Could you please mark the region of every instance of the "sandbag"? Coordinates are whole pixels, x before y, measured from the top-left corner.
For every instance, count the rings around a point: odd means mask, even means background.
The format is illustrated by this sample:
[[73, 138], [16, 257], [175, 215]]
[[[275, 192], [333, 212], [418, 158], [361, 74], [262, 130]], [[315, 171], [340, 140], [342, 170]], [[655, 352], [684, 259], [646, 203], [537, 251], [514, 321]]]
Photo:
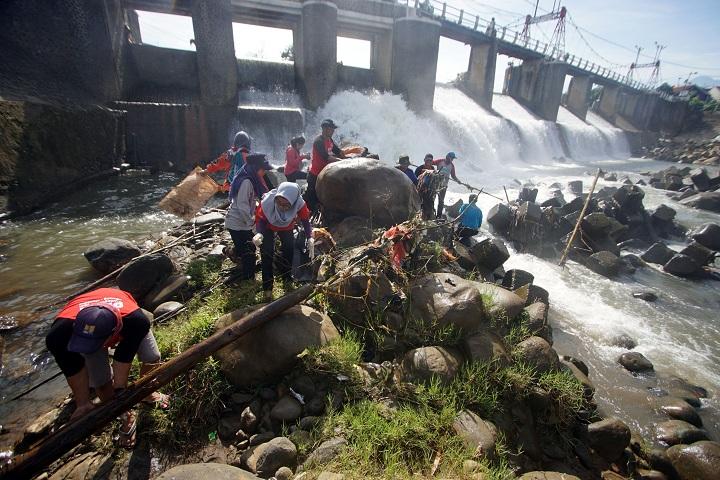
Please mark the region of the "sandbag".
[[159, 206], [161, 209], [187, 220], [191, 219], [207, 202], [218, 190], [219, 186], [213, 179], [208, 176], [199, 173], [202, 169], [198, 166], [177, 185], [160, 201]]

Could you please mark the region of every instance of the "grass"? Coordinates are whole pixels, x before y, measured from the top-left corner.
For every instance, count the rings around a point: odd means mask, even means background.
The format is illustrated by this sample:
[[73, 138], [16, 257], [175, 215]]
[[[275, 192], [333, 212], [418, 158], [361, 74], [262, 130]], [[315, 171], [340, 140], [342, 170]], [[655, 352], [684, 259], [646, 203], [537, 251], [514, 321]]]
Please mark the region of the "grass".
[[188, 282], [191, 289], [196, 290], [207, 287], [214, 284], [219, 280], [222, 263], [222, 259], [215, 257], [207, 257], [209, 258], [197, 259], [190, 262], [186, 268], [186, 274], [192, 278]]
[[342, 374], [351, 378], [358, 376], [354, 366], [361, 362], [361, 358], [363, 346], [356, 336], [353, 332], [347, 332], [346, 334], [337, 339], [322, 346], [316, 347], [311, 347], [301, 354], [303, 361], [304, 368], [311, 374]]

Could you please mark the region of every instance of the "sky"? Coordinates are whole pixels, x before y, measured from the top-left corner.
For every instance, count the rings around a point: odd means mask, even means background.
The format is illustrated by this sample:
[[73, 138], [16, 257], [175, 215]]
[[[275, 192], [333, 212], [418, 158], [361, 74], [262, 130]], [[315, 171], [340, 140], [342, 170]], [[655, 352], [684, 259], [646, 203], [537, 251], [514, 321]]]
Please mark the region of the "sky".
[[[562, 2], [569, 12], [565, 26], [566, 52], [605, 66], [611, 66], [619, 73], [626, 74], [630, 63], [635, 61], [635, 45], [643, 47], [639, 63], [651, 62], [655, 54], [655, 42], [665, 46], [661, 56], [660, 80], [673, 84], [682, 83], [688, 78], [708, 76], [720, 79], [720, 20], [718, 14], [719, 0], [555, 0], [555, 4]], [[234, 24], [235, 51], [238, 58], [260, 58], [271, 61], [282, 61], [281, 54], [292, 42], [292, 31], [239, 24]], [[193, 36], [191, 18], [139, 12], [143, 42], [171, 48], [195, 49], [189, 42]], [[478, 16], [482, 19], [495, 18], [497, 28], [506, 27], [522, 31], [524, 15], [533, 13], [536, 0], [452, 0], [448, 4], [465, 11], [465, 15]], [[443, 82], [449, 81], [467, 69], [470, 47], [441, 36], [437, 80]], [[370, 59], [370, 44], [361, 40], [338, 38], [338, 60], [347, 65], [368, 68]], [[555, 21], [531, 26], [531, 37], [546, 42], [552, 37]], [[510, 58], [499, 56], [497, 66], [495, 89], [501, 90], [504, 71]], [[540, 0], [537, 15], [553, 10], [552, 0]], [[642, 81], [649, 80], [651, 69], [637, 71], [635, 78]]]

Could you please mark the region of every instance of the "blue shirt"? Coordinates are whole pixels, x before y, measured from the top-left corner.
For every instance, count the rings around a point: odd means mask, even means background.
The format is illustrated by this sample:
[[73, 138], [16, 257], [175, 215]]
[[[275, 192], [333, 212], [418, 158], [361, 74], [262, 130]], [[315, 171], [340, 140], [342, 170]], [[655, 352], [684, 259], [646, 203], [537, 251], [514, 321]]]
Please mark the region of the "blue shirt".
[[471, 229], [478, 230], [482, 222], [483, 217], [482, 212], [474, 203], [469, 204], [463, 204], [460, 209], [460, 216], [461, 214], [460, 222], [461, 226]]
[[414, 172], [411, 169], [408, 168], [404, 169], [399, 169], [404, 173], [405, 173], [407, 177], [411, 180], [414, 185], [417, 185], [418, 181], [418, 179]]

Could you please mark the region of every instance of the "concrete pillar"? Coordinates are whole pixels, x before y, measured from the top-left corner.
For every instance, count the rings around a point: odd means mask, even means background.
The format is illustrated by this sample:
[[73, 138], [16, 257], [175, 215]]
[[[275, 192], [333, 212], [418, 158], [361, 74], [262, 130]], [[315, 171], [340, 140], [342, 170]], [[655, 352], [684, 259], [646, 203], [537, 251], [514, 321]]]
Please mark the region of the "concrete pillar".
[[541, 118], [550, 121], [556, 121], [562, 95], [567, 66], [564, 62], [550, 62], [543, 60], [525, 60], [522, 65], [509, 67], [506, 73], [506, 85], [505, 92], [527, 107]]
[[491, 109], [496, 68], [498, 43], [494, 36], [490, 42], [481, 44], [473, 45], [471, 48], [468, 70], [465, 84], [467, 92], [474, 100], [487, 109]]
[[232, 17], [231, 0], [192, 0], [192, 17], [197, 57], [198, 72], [201, 102], [205, 105], [214, 106], [233, 105], [237, 103], [237, 60], [235, 56], [232, 26]]
[[612, 123], [615, 122], [618, 111], [619, 100], [621, 88], [618, 86], [603, 86], [598, 108], [598, 113], [604, 118]]
[[125, 23], [126, 33], [128, 37], [128, 41], [135, 44], [142, 44], [142, 39], [138, 15], [136, 10], [125, 10]]
[[591, 91], [593, 83], [591, 76], [575, 76], [571, 78], [567, 95], [566, 108], [580, 119], [585, 120], [591, 100]]
[[404, 17], [395, 20], [393, 30], [392, 79], [392, 89], [395, 93], [402, 94], [411, 109], [417, 112], [432, 111], [435, 86], [440, 33], [440, 23], [426, 18], [414, 17]]
[[392, 48], [393, 50], [392, 30], [384, 34], [377, 34], [372, 42], [371, 67], [375, 72], [375, 84], [377, 88], [384, 90], [390, 90], [392, 85]]
[[306, 106], [311, 109], [316, 109], [324, 104], [336, 90], [338, 72], [337, 67], [337, 7], [333, 2], [322, 0], [304, 0], [302, 6], [302, 13], [298, 36], [299, 42], [295, 44], [296, 61], [295, 66], [300, 88], [304, 96]]

